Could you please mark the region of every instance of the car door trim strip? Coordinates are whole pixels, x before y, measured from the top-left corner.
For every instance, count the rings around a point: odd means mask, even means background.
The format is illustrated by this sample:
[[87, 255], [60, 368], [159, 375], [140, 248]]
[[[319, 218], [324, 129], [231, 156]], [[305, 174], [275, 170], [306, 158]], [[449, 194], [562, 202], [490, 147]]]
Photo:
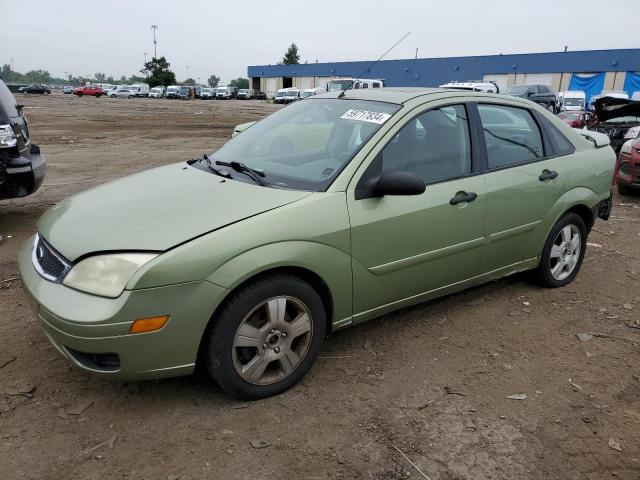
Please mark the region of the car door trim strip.
[[486, 237], [485, 244], [489, 244], [498, 241], [514, 236], [529, 232], [535, 229], [543, 220], [539, 220], [537, 221], [522, 225], [509, 229], [494, 233]]

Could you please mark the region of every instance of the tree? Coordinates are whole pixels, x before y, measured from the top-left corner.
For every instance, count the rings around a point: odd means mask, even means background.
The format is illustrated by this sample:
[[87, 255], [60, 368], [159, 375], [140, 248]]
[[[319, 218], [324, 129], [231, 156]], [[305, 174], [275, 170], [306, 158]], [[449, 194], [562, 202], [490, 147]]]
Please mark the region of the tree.
[[207, 83], [211, 88], [215, 88], [219, 85], [220, 81], [220, 77], [219, 77], [214, 74], [212, 74], [208, 79]]
[[282, 64], [288, 65], [295, 64], [299, 64], [300, 57], [297, 45], [293, 42], [289, 47], [282, 60]]
[[246, 78], [239, 77], [239, 78], [229, 81], [229, 85], [233, 87], [237, 87], [239, 89], [248, 89], [249, 87], [249, 80]]
[[98, 72], [97, 71], [94, 75], [96, 80], [99, 82], [105, 82], [106, 80], [106, 74]]
[[158, 58], [154, 57], [149, 61], [145, 63], [141, 73], [147, 75], [145, 80], [149, 85], [150, 87], [159, 86], [168, 86], [176, 83], [175, 73], [170, 70], [170, 64], [164, 56]]
[[183, 83], [188, 84], [194, 84], [196, 83], [195, 79], [191, 78], [187, 78]]

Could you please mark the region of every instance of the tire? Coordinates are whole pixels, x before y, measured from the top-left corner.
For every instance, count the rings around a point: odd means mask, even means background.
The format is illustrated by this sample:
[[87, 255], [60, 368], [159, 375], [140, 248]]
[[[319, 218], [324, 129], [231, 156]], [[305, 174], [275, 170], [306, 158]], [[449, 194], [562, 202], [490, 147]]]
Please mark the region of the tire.
[[115, 96], [117, 95], [113, 94], [112, 93], [111, 98], [115, 99], [117, 97]]
[[621, 184], [617, 183], [617, 189], [619, 193], [619, 194], [623, 195], [628, 196], [636, 195], [637, 191], [630, 187], [626, 185]]
[[134, 98], [130, 95], [129, 94], [128, 99], [131, 99]]
[[82, 97], [83, 95], [83, 93], [77, 93], [78, 98], [79, 97]]
[[537, 279], [540, 284], [549, 288], [556, 288], [564, 286], [572, 282], [579, 271], [585, 255], [587, 236], [587, 228], [583, 219], [575, 213], [567, 213], [553, 227], [547, 239], [541, 256], [541, 260], [536, 272]]
[[96, 98], [100, 98], [101, 96], [101, 94], [96, 94], [95, 96]]
[[[316, 291], [307, 283], [294, 276], [277, 274], [263, 277], [247, 284], [232, 295], [213, 319], [205, 340], [205, 362], [209, 374], [225, 392], [239, 399], [254, 400], [275, 395], [288, 389], [297, 383], [309, 370], [322, 346], [326, 328], [326, 316], [322, 300]], [[291, 327], [296, 317], [298, 335]], [[241, 330], [246, 335], [238, 335]]]

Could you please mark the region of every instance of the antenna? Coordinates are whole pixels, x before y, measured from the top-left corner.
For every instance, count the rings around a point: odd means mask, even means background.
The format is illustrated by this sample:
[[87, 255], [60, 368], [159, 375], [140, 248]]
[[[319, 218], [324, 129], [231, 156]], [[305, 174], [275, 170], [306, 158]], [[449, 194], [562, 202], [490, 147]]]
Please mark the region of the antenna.
[[[399, 40], [390, 48], [385, 52], [374, 62], [364, 70], [360, 76], [355, 78], [359, 78], [367, 72], [371, 70], [375, 65], [381, 61], [384, 56], [385, 56], [399, 44], [408, 36], [412, 33], [409, 31]], [[347, 90], [351, 89], [355, 81], [355, 79], [348, 85], [346, 89], [341, 92], [337, 98], [343, 98]]]

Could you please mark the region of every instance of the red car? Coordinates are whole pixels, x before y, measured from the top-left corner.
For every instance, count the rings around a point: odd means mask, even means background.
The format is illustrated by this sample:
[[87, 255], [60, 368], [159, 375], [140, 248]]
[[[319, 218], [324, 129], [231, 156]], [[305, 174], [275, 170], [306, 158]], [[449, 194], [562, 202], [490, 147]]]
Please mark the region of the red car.
[[595, 117], [593, 113], [581, 110], [577, 110], [573, 111], [561, 111], [557, 116], [563, 121], [573, 128], [583, 128], [593, 121]]
[[97, 86], [81, 86], [74, 89], [73, 93], [80, 97], [84, 95], [94, 96], [98, 98], [102, 96], [104, 92], [101, 87]]
[[625, 195], [630, 195], [636, 192], [640, 192], [640, 137], [633, 140], [629, 140], [623, 144], [616, 162], [614, 181], [617, 185], [619, 193]]

